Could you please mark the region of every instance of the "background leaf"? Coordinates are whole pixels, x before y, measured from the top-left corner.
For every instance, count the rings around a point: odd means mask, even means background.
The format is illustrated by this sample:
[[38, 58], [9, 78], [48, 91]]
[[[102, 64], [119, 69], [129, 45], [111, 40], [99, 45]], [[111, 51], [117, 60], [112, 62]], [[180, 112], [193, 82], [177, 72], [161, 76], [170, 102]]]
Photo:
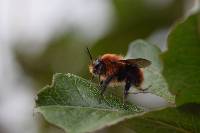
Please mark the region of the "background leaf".
[[111, 94], [109, 97], [102, 97], [99, 90], [97, 89], [95, 84], [91, 84], [90, 82], [86, 80], [71, 74], [56, 74], [54, 77], [53, 84], [42, 89], [38, 94], [38, 98], [36, 101], [37, 107], [37, 111], [43, 114], [43, 115], [47, 121], [58, 126], [62, 128], [68, 132], [86, 132], [93, 131], [106, 126], [114, 124], [126, 118], [130, 118], [143, 112], [144, 110], [134, 105], [127, 104], [123, 105], [121, 101]]
[[188, 18], [183, 22], [179, 23], [174, 27], [169, 35], [168, 40], [168, 51], [163, 54], [162, 56], [164, 63], [165, 68], [164, 69], [163, 73], [169, 85], [169, 87], [172, 93], [176, 95], [176, 101], [177, 105], [181, 105], [185, 103], [200, 103], [200, 48], [200, 13], [196, 13], [198, 14], [193, 15]]
[[137, 40], [130, 44], [126, 57], [127, 58], [144, 58], [149, 60], [153, 63], [149, 66], [150, 67], [144, 68], [144, 74], [145, 78], [144, 83], [144, 88], [145, 88], [151, 85], [152, 87], [147, 91], [149, 91], [156, 95], [166, 99], [168, 102], [173, 103], [174, 103], [174, 99], [175, 97], [171, 95], [172, 94], [168, 91], [168, 87], [166, 82], [164, 78], [161, 73], [163, 66], [160, 60], [159, 56], [161, 53], [160, 49], [154, 45], [152, 45], [142, 40]]
[[184, 111], [182, 109], [178, 108], [167, 108], [162, 110], [146, 113], [145, 115], [136, 117], [119, 123], [113, 127], [111, 128], [115, 128], [115, 126], [124, 126], [135, 132], [140, 133], [146, 133], [144, 132], [153, 133], [160, 133], [158, 132], [167, 133], [199, 133], [200, 131], [200, 114], [199, 112], [195, 113]]

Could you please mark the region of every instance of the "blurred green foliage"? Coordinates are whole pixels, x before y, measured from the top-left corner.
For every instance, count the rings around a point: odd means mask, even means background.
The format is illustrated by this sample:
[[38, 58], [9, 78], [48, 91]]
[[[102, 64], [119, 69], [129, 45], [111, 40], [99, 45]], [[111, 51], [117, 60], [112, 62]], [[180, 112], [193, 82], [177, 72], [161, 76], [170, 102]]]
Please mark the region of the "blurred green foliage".
[[[91, 50], [93, 55], [97, 56], [104, 53], [116, 53], [123, 54], [127, 51], [128, 45], [130, 42], [137, 38], [144, 38], [151, 34], [153, 30], [171, 25], [176, 19], [181, 17], [183, 12], [183, 2], [185, 1], [174, 0], [168, 5], [160, 7], [159, 4], [155, 3], [150, 5], [149, 6], [145, 0], [112, 0], [116, 16], [116, 21], [114, 21], [113, 26], [110, 32], [104, 35], [105, 36], [93, 44], [89, 44], [93, 46]], [[50, 83], [51, 77], [53, 73], [60, 72], [65, 73], [69, 72], [80, 75], [84, 77], [88, 78], [88, 68], [87, 68], [89, 61], [85, 52], [85, 48], [88, 43], [87, 41], [75, 38], [70, 32], [61, 34], [55, 37], [50, 40], [46, 49], [42, 54], [38, 55], [25, 54], [25, 52], [21, 51], [16, 48], [16, 55], [17, 59], [23, 68], [26, 73], [32, 77], [39, 87], [43, 86], [48, 83]]]
[[150, 34], [156, 29], [169, 26], [170, 25], [178, 18], [182, 15], [183, 9], [183, 1], [174, 0], [174, 1], [165, 7], [159, 7], [159, 4], [153, 3], [156, 5], [148, 5], [146, 1], [144, 0], [113, 0], [113, 5], [114, 5], [117, 16], [114, 26], [113, 30], [103, 38], [96, 43], [91, 51], [95, 51], [94, 54], [96, 56], [106, 53], [113, 52], [111, 53], [125, 54], [127, 50], [128, 46], [129, 43], [138, 38], [144, 38], [148, 36]]
[[85, 49], [84, 45], [81, 45], [81, 42], [77, 40], [73, 39], [73, 37], [67, 33], [66, 33], [62, 35], [53, 39], [48, 43], [48, 47], [45, 50], [41, 55], [30, 55], [26, 54], [25, 56], [22, 52], [17, 51], [17, 58], [20, 63], [23, 67], [26, 73], [30, 74], [39, 86], [43, 86], [50, 83], [52, 75], [56, 72], [60, 72], [64, 73], [68, 71], [72, 71], [76, 74], [78, 73], [77, 70], [84, 66], [81, 64], [83, 64], [84, 57], [85, 53], [84, 50], [80, 51], [77, 50], [81, 49]]

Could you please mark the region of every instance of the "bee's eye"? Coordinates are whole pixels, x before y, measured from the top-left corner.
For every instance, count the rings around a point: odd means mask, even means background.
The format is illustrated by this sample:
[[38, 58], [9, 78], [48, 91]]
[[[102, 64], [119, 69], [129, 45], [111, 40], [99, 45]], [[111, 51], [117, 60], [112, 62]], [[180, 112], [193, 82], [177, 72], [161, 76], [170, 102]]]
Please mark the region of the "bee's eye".
[[104, 66], [103, 62], [98, 59], [94, 62], [93, 67], [94, 65], [94, 71], [93, 69], [94, 73], [99, 74], [103, 73]]
[[100, 61], [97, 59], [94, 63], [94, 67], [97, 68], [100, 66]]
[[102, 71], [101, 70], [103, 66], [102, 62], [98, 59], [94, 62], [94, 69], [98, 71]]
[[96, 64], [95, 65], [95, 69], [98, 69], [100, 67], [100, 63]]
[[99, 65], [96, 65], [95, 68], [97, 71], [99, 69]]

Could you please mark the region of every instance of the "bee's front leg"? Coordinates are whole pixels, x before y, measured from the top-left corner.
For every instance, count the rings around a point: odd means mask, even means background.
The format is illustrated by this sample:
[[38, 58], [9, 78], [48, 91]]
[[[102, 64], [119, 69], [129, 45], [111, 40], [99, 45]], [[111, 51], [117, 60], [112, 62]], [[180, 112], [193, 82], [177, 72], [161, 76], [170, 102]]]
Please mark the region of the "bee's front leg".
[[99, 83], [99, 84], [101, 87], [104, 81], [102, 79]]
[[98, 82], [101, 86], [101, 75], [99, 73], [98, 78]]
[[108, 76], [104, 81], [103, 79], [100, 83], [101, 89], [101, 94], [102, 96], [105, 91], [110, 82], [112, 81], [113, 77], [114, 76]]
[[94, 79], [94, 75], [91, 75], [90, 81], [93, 82]]

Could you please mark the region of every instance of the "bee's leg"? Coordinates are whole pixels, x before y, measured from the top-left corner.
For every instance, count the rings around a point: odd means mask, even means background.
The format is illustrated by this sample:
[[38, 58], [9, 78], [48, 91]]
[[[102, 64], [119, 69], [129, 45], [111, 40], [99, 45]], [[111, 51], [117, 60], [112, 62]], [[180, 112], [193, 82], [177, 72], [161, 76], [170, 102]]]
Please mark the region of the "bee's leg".
[[101, 81], [100, 77], [101, 75], [99, 73], [98, 77], [98, 81], [99, 85], [101, 85]]
[[140, 90], [140, 91], [145, 93], [148, 89], [152, 87], [152, 85], [150, 85], [146, 88], [139, 87], [138, 89]]
[[90, 81], [92, 82], [94, 79], [94, 75], [91, 75]]
[[151, 85], [149, 86], [148, 87], [143, 89], [143, 88], [139, 86], [134, 86], [140, 91], [138, 92], [131, 92], [128, 94], [134, 94], [147, 93], [152, 93], [148, 91], [147, 90], [153, 86]]
[[103, 80], [100, 82], [101, 86], [101, 94], [102, 96], [105, 91], [109, 83], [112, 81], [113, 77], [114, 76], [110, 76], [105, 79], [107, 80]]
[[128, 95], [128, 92], [131, 86], [131, 82], [129, 80], [127, 81], [126, 82], [124, 90], [123, 100], [123, 104], [126, 100]]

